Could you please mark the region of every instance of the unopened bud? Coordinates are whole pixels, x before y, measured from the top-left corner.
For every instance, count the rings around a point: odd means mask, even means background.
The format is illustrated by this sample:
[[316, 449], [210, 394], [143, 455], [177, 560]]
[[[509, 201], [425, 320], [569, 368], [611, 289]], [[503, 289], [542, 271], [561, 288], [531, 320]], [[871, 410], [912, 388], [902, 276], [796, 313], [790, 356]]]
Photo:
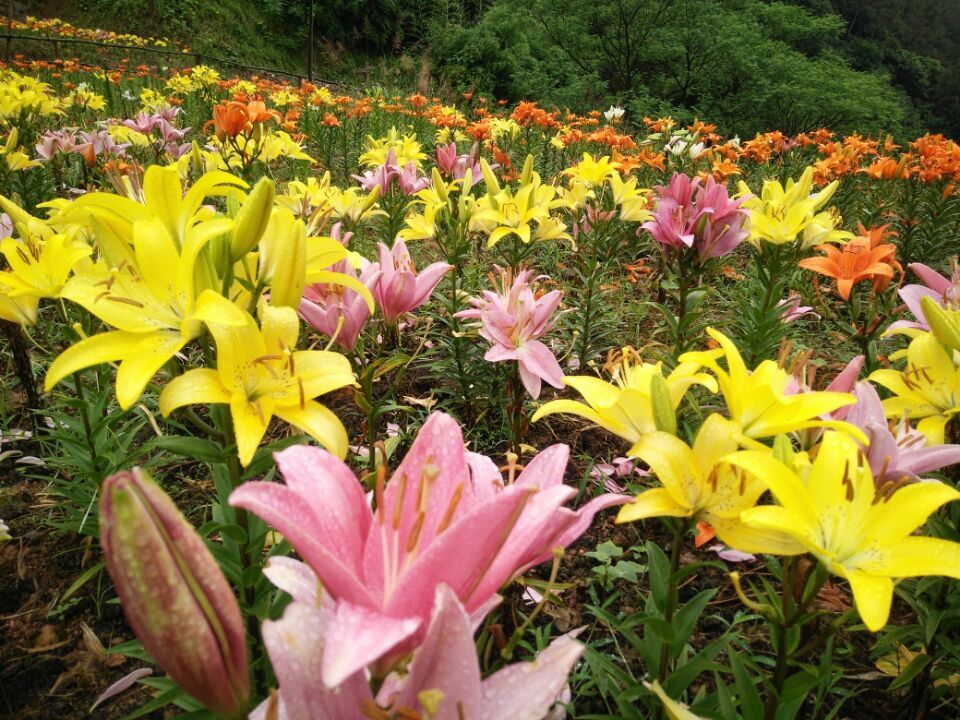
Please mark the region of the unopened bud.
[[940, 343], [954, 350], [960, 350], [960, 311], [949, 310], [940, 306], [933, 298], [926, 296], [921, 299], [921, 306], [924, 318], [930, 327], [933, 334]]
[[672, 435], [676, 435], [677, 430], [675, 414], [666, 382], [662, 375], [658, 373], [654, 373], [651, 378], [650, 393], [654, 422], [658, 431], [666, 432]]
[[275, 185], [271, 179], [264, 177], [258, 181], [237, 214], [231, 244], [231, 255], [234, 262], [239, 260], [256, 247], [267, 228], [270, 221], [275, 195]]
[[222, 571], [198, 534], [170, 499], [144, 470], [113, 474], [104, 483], [100, 511], [101, 542], [108, 569], [116, 587], [128, 624], [159, 665], [186, 691], [218, 715], [228, 718], [244, 717], [250, 697], [246, 642], [243, 620], [238, 603]]

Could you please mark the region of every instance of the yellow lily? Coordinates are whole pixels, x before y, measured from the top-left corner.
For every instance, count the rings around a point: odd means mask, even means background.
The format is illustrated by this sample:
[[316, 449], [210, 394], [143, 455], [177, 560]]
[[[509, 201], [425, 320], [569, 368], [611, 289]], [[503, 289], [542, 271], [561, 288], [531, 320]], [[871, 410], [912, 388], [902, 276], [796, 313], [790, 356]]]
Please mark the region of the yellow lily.
[[605, 156], [595, 159], [591, 154], [584, 152], [580, 163], [563, 171], [567, 175], [575, 182], [581, 182], [593, 187], [600, 187], [608, 180], [616, 176], [619, 180], [619, 173], [620, 163], [611, 160], [610, 156]]
[[[204, 323], [244, 323], [244, 315], [240, 309], [211, 289], [197, 290], [195, 283], [196, 260], [203, 244], [195, 241], [180, 249], [162, 221], [155, 217], [132, 223], [133, 251], [118, 246], [115, 257], [126, 257], [117, 265], [108, 264], [104, 257], [89, 271], [74, 275], [62, 290], [61, 296], [82, 306], [115, 330], [86, 338], [68, 348], [50, 366], [44, 383], [47, 391], [69, 374], [92, 365], [112, 361], [121, 361], [117, 376], [117, 397], [121, 408], [126, 409], [135, 403], [154, 374], [189, 342], [200, 334]], [[211, 234], [198, 227], [197, 237], [207, 237]]]
[[755, 507], [740, 514], [743, 525], [765, 532], [783, 534], [800, 546], [799, 552], [787, 552], [784, 543], [776, 542], [755, 551], [787, 555], [809, 552], [833, 574], [848, 580], [859, 614], [869, 630], [876, 632], [887, 623], [895, 578], [937, 575], [960, 578], [960, 544], [912, 534], [943, 504], [960, 498], [960, 491], [940, 482], [911, 483], [889, 494], [877, 496], [872, 473], [855, 441], [843, 433], [827, 432], [805, 479], [766, 452], [743, 451], [727, 456], [726, 461], [759, 478], [771, 491], [780, 505]]
[[428, 157], [422, 150], [422, 146], [418, 141], [416, 135], [401, 135], [396, 127], [391, 127], [386, 136], [382, 138], [374, 138], [368, 135], [364, 143], [365, 152], [359, 156], [358, 161], [363, 167], [371, 167], [384, 164], [389, 150], [393, 149], [397, 164], [404, 166], [413, 161], [416, 167], [420, 167], [422, 162]]
[[[369, 289], [355, 278], [345, 273], [332, 271], [330, 267], [345, 259], [356, 266], [360, 261], [360, 255], [351, 252], [332, 236], [306, 237], [306, 224], [284, 208], [275, 208], [259, 245], [259, 252], [250, 258], [257, 258], [258, 272], [258, 284], [261, 289], [270, 287], [270, 303], [275, 306], [281, 305], [297, 309], [305, 286], [320, 283], [345, 286], [360, 294], [367, 304], [370, 312], [374, 312], [374, 299]], [[241, 287], [236, 298], [249, 302], [248, 294]]]
[[923, 296], [920, 301], [922, 313], [934, 336], [946, 347], [956, 351], [960, 351], [960, 302], [955, 298], [943, 298], [944, 305], [942, 305], [929, 296]]
[[618, 524], [660, 516], [690, 518], [709, 523], [725, 544], [746, 551], [753, 551], [761, 540], [767, 544], [775, 539], [766, 537], [757, 538], [758, 532], [742, 526], [739, 519], [742, 512], [754, 506], [766, 487], [755, 478], [723, 462], [724, 458], [738, 449], [737, 427], [730, 421], [717, 414], [711, 414], [701, 427], [692, 448], [675, 436], [664, 432], [652, 432], [642, 437], [630, 453], [646, 463], [655, 474], [662, 487], [645, 490], [630, 504], [622, 506], [617, 517]]
[[652, 215], [648, 206], [648, 189], [637, 187], [637, 179], [631, 177], [626, 181], [622, 180], [618, 172], [609, 176], [608, 180], [614, 204], [620, 205], [620, 220], [627, 222], [643, 222], [650, 219]]
[[228, 325], [212, 322], [208, 325], [217, 345], [217, 369], [197, 368], [173, 379], [164, 387], [159, 399], [160, 412], [166, 416], [179, 407], [201, 403], [229, 405], [237, 441], [238, 453], [242, 465], [249, 465], [274, 415], [312, 436], [332, 453], [343, 459], [347, 452], [348, 437], [343, 425], [334, 413], [313, 399], [318, 396], [356, 383], [349, 361], [338, 353], [323, 351], [295, 351], [299, 330], [299, 320], [293, 308], [264, 305], [262, 307], [260, 327], [246, 312], [242, 325]]
[[430, 240], [436, 237], [436, 218], [438, 210], [441, 206], [433, 204], [425, 204], [422, 213], [411, 212], [405, 218], [405, 227], [399, 231], [398, 236], [405, 241]]
[[39, 160], [31, 160], [23, 150], [17, 145], [18, 137], [18, 132], [16, 126], [10, 130], [8, 137], [4, 146], [0, 147], [0, 155], [5, 156], [5, 160], [9, 170], [13, 172], [38, 166], [42, 164]]
[[[295, 308], [299, 306], [306, 280], [306, 225], [286, 209], [281, 208], [273, 211], [266, 230], [259, 244], [259, 282], [262, 287], [270, 286], [270, 298], [273, 305]], [[348, 251], [341, 247], [344, 257]]]
[[[813, 167], [807, 167], [797, 181], [788, 178], [786, 186], [775, 180], [764, 181], [760, 196], [749, 197], [742, 205], [750, 214], [748, 239], [756, 248], [763, 242], [779, 245], [794, 241], [814, 220], [821, 226], [826, 218], [815, 215], [830, 199], [838, 186], [838, 181], [834, 181], [817, 193], [812, 193]], [[751, 191], [744, 181], [739, 182], [740, 195], [748, 195]]]
[[548, 207], [536, 203], [534, 185], [527, 185], [520, 188], [515, 194], [509, 188], [503, 189], [493, 200], [488, 196], [481, 198], [479, 209], [474, 218], [477, 224], [485, 223], [493, 227], [489, 235], [487, 246], [492, 249], [502, 238], [514, 234], [524, 243], [529, 243], [532, 239], [531, 223], [540, 223], [549, 217]]
[[578, 391], [586, 402], [561, 399], [546, 403], [537, 410], [531, 421], [535, 422], [549, 415], [560, 413], [572, 414], [583, 418], [634, 444], [638, 443], [644, 435], [658, 431], [653, 384], [659, 382], [665, 384], [669, 407], [666, 412], [675, 412], [688, 389], [696, 383], [715, 391], [717, 387], [715, 380], [707, 374], [698, 372], [700, 366], [692, 362], [682, 363], [664, 378], [662, 363], [653, 364], [633, 361], [637, 354], [630, 348], [625, 348], [620, 363], [613, 372], [614, 385], [592, 376], [566, 376], [563, 382]]
[[22, 240], [9, 237], [0, 242], [0, 250], [7, 262], [9, 270], [0, 274], [0, 297], [5, 298], [0, 304], [0, 318], [32, 326], [36, 321], [40, 298], [59, 298], [68, 277], [80, 260], [91, 255], [91, 248], [84, 242], [72, 239], [66, 234], [56, 234], [43, 239], [28, 235]]
[[104, 224], [118, 237], [131, 239], [133, 224], [152, 215], [161, 222], [178, 249], [183, 248], [189, 239], [201, 244], [207, 240], [230, 230], [234, 223], [228, 218], [211, 218], [209, 212], [201, 206], [206, 196], [227, 194], [234, 187], [247, 187], [245, 182], [229, 173], [217, 171], [204, 173], [184, 195], [178, 167], [153, 165], [146, 170], [143, 182], [143, 203], [112, 193], [98, 192], [82, 195], [52, 220], [61, 222], [73, 220], [82, 222], [85, 217], [92, 216]]
[[[747, 368], [736, 346], [729, 338], [712, 328], [707, 328], [708, 334], [721, 345], [720, 349], [684, 353], [680, 358], [680, 362], [692, 362], [709, 369], [715, 374], [728, 409], [730, 419], [739, 424], [741, 444], [757, 447], [760, 443], [752, 442], [758, 439], [810, 428], [826, 427], [840, 429], [853, 434], [866, 444], [868, 440], [859, 429], [845, 422], [819, 419], [824, 415], [856, 401], [852, 394], [833, 392], [809, 392], [787, 395], [786, 391], [791, 381], [790, 375], [773, 360], [764, 360], [751, 372]], [[716, 361], [725, 356], [727, 368], [722, 368]]]
[[925, 333], [912, 340], [907, 350], [906, 370], [880, 369], [871, 374], [869, 379], [891, 391], [895, 396], [882, 401], [886, 417], [900, 418], [905, 415], [911, 419], [921, 419], [916, 428], [925, 435], [929, 445], [943, 444], [945, 440], [945, 428], [949, 421], [960, 412], [960, 367], [954, 360], [955, 354], [942, 346], [933, 334]]

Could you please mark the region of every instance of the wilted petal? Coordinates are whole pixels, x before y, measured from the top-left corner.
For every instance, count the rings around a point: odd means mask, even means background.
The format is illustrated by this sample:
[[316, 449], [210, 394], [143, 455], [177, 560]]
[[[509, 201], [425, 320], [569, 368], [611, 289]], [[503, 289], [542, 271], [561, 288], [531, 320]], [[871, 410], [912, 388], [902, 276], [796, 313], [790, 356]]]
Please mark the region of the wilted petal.
[[153, 671], [151, 668], [140, 668], [131, 672], [116, 682], [111, 685], [102, 693], [98, 697], [87, 713], [92, 713], [98, 706], [107, 700], [125, 691], [134, 685], [141, 678], [151, 675]]

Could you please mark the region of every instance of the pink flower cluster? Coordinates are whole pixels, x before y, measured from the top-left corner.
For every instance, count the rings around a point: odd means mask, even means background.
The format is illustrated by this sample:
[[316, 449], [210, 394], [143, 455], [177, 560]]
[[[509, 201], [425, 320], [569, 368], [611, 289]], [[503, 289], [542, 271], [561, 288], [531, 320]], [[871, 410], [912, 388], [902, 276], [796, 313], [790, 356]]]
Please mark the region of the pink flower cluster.
[[[331, 269], [357, 279], [372, 293], [386, 323], [397, 324], [404, 315], [425, 303], [451, 266], [444, 262], [435, 262], [417, 273], [405, 243], [399, 238], [391, 249], [381, 243], [379, 263], [364, 261], [359, 274], [348, 262], [342, 261]], [[336, 343], [346, 350], [353, 350], [362, 328], [370, 316], [369, 307], [358, 292], [340, 285], [316, 284], [305, 288], [299, 311], [301, 316], [309, 325], [328, 336], [336, 338]]]
[[479, 164], [479, 146], [476, 142], [472, 147], [470, 153], [458, 155], [456, 143], [451, 142], [445, 145], [438, 145], [436, 149], [437, 168], [442, 175], [458, 180], [465, 178], [467, 170], [470, 170], [474, 183], [478, 181], [482, 174]]
[[654, 188], [658, 199], [653, 219], [642, 224], [638, 234], [645, 230], [665, 249], [680, 250], [695, 249], [700, 262], [729, 253], [750, 234], [744, 226], [748, 214], [740, 208], [746, 198], [731, 199], [725, 186], [717, 183], [712, 177], [708, 177], [705, 183], [699, 178], [693, 179], [684, 174], [674, 173], [668, 186], [658, 186]]
[[50, 160], [56, 153], [76, 153], [81, 155], [90, 167], [95, 166], [99, 155], [125, 157], [129, 143], [116, 143], [108, 130], [104, 129], [92, 132], [62, 129], [45, 131], [36, 146], [36, 153], [45, 160]]
[[352, 175], [351, 177], [359, 182], [362, 188], [369, 192], [378, 187], [381, 195], [386, 194], [387, 190], [396, 182], [404, 196], [410, 196], [430, 186], [430, 179], [420, 174], [418, 169], [413, 161], [408, 162], [405, 166], [399, 166], [393, 149], [389, 149], [383, 164], [372, 170], [368, 170], [362, 175]]
[[191, 149], [191, 143], [180, 143], [190, 128], [177, 128], [172, 124], [181, 109], [177, 107], [165, 107], [152, 114], [141, 112], [135, 118], [124, 120], [123, 125], [145, 135], [153, 140], [154, 146], [158, 153], [166, 153], [176, 160]]
[[530, 285], [531, 270], [523, 270], [513, 277], [511, 271], [500, 269], [500, 291], [485, 291], [482, 297], [469, 300], [473, 308], [456, 313], [456, 317], [463, 319], [477, 319], [481, 321], [480, 335], [493, 345], [485, 354], [485, 359], [490, 362], [518, 361], [522, 384], [534, 399], [539, 398], [542, 380], [559, 389], [563, 387], [563, 372], [554, 355], [539, 339], [553, 327], [556, 321], [554, 314], [563, 297], [562, 291], [554, 290], [538, 298]]

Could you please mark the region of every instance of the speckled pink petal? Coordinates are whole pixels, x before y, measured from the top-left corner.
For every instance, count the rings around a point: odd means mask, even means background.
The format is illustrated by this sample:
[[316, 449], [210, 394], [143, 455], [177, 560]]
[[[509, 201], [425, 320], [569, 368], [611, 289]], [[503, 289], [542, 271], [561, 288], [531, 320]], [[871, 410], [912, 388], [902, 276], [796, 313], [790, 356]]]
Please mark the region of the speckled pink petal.
[[457, 720], [461, 718], [478, 718], [481, 713], [481, 675], [470, 621], [462, 605], [449, 587], [442, 585], [437, 588], [433, 614], [423, 642], [415, 654], [406, 677], [393, 699], [393, 706], [420, 709], [418, 694], [424, 690], [438, 690], [444, 694], [438, 714], [432, 717], [438, 720]]
[[[328, 690], [320, 681], [324, 655], [329, 646], [331, 620], [325, 613], [301, 603], [292, 603], [279, 621], [265, 621], [263, 625], [263, 638], [279, 683], [279, 717], [291, 720], [337, 720], [362, 717], [360, 710], [362, 704], [373, 699], [364, 673], [357, 672], [341, 679], [335, 690]], [[266, 717], [269, 700], [251, 714], [251, 720]]]
[[517, 663], [500, 670], [483, 682], [481, 711], [477, 720], [541, 720], [549, 711], [564, 689], [569, 673], [586, 648], [574, 639], [578, 631], [556, 639], [531, 662]]
[[338, 602], [325, 641], [320, 678], [328, 688], [336, 688], [348, 679], [385, 655], [416, 632], [423, 622], [417, 617], [392, 617], [377, 611], [343, 602]]

